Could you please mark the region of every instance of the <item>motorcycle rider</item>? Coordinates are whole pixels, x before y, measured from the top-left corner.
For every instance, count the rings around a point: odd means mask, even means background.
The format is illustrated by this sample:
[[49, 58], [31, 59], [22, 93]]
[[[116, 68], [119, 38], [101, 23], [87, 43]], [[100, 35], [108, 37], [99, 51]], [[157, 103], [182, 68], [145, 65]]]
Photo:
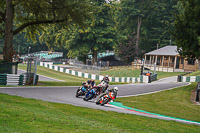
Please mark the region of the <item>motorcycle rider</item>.
[[96, 83], [95, 84], [95, 80], [91, 79], [92, 80], [88, 80], [87, 83], [89, 87], [89, 88], [93, 88], [94, 87]]
[[103, 80], [106, 84], [106, 87], [103, 92], [108, 89], [109, 85], [109, 80], [110, 82], [108, 75], [107, 75], [100, 81], [103, 82]]
[[101, 81], [101, 82], [104, 81], [108, 84], [109, 84], [109, 80], [110, 82], [108, 75], [106, 75]]
[[100, 95], [99, 98], [105, 95], [108, 95], [112, 100], [113, 102], [115, 100], [117, 95], [118, 89], [118, 87], [116, 87], [106, 90], [106, 92]]
[[[82, 100], [86, 100], [87, 99], [90, 93], [92, 96], [93, 94], [92, 98], [96, 98], [97, 95], [100, 95], [101, 91], [100, 87], [98, 86], [92, 86], [94, 87], [90, 89], [90, 92], [89, 90], [87, 94], [86, 94], [84, 99]], [[89, 100], [90, 99], [88, 99], [88, 100]]]
[[116, 98], [118, 90], [118, 87], [115, 87], [108, 90], [108, 96], [112, 99], [111, 102], [113, 102]]

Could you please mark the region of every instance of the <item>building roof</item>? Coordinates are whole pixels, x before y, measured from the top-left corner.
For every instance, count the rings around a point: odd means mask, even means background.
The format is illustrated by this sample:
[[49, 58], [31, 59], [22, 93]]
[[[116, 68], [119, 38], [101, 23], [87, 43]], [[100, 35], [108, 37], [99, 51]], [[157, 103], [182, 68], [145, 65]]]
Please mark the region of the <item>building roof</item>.
[[145, 55], [163, 55], [161, 56], [165, 55], [166, 57], [166, 55], [170, 56], [174, 56], [179, 55], [178, 51], [177, 50], [177, 46], [167, 46], [163, 47], [159, 49], [146, 53]]

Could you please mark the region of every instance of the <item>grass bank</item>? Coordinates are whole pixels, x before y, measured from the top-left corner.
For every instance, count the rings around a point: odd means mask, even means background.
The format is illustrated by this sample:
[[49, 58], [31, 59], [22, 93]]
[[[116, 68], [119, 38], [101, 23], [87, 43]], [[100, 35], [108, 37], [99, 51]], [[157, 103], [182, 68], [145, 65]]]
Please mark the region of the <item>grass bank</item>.
[[[79, 83], [87, 80], [86, 78], [82, 78], [82, 77], [75, 76], [65, 73], [60, 72], [46, 68], [41, 66], [37, 66], [37, 74], [38, 74], [49, 77], [61, 80], [64, 80], [66, 82], [75, 82]], [[26, 70], [27, 68], [27, 66], [22, 64], [19, 64], [19, 69]]]
[[161, 92], [158, 93], [141, 96], [133, 97], [122, 98], [118, 98], [117, 101], [122, 103], [127, 106], [132, 107], [150, 112], [164, 115], [174, 117], [200, 122], [200, 116], [199, 114], [200, 110], [200, 106], [198, 105], [196, 105], [190, 100], [191, 96], [192, 90], [196, 88], [196, 83], [192, 83], [191, 85], [178, 88]]
[[[50, 81], [39, 81], [39, 86], [81, 86], [81, 82], [64, 82]], [[119, 83], [115, 82], [111, 82], [108, 84], [113, 85], [126, 84], [128, 83]], [[96, 82], [97, 85], [99, 82]]]
[[64, 132], [62, 133], [70, 132], [91, 133], [95, 132], [96, 133], [109, 132], [113, 133], [130, 132], [130, 133], [137, 132], [144, 132], [153, 133], [157, 132], [160, 133], [183, 132], [187, 133], [196, 132], [200, 132], [200, 127], [193, 125], [188, 125], [171, 121], [167, 121], [156, 119], [139, 116], [125, 114], [114, 112], [91, 109], [83, 107], [78, 107], [70, 105], [47, 102], [38, 100], [22, 98], [17, 96], [11, 96], [3, 94], [0, 94], [0, 132], [54, 132]]
[[[132, 67], [129, 67], [121, 66], [119, 67], [113, 67], [108, 70], [102, 71], [101, 72], [102, 75], [107, 75], [117, 77], [138, 77], [140, 74], [141, 70], [139, 69], [132, 69]], [[158, 74], [158, 79], [159, 79], [172, 76], [176, 76], [182, 74], [184, 74], [184, 72], [161, 72], [157, 71], [156, 73]]]
[[195, 71], [197, 72], [193, 72], [189, 74], [183, 76], [200, 76], [200, 70]]
[[[82, 82], [88, 79], [64, 73], [53, 70], [40, 66], [38, 66], [37, 73], [41, 75], [47, 76], [53, 78], [66, 81], [67, 82]], [[140, 73], [140, 69], [132, 69], [131, 67], [121, 66], [119, 67], [113, 67], [108, 70], [103, 71], [102, 70], [100, 74], [103, 75], [109, 75], [111, 77], [139, 77]], [[185, 73], [183, 72], [157, 72], [158, 76], [158, 80], [159, 79], [172, 76], [176, 76]], [[19, 65], [19, 69], [27, 70], [26, 69], [26, 65], [20, 64]]]
[[[79, 86], [82, 84], [80, 83], [86, 81], [89, 79], [79, 77], [64, 73], [49, 69], [41, 66], [37, 66], [37, 74], [38, 74], [49, 77], [65, 81], [66, 82], [50, 81], [39, 81], [39, 86]], [[26, 70], [27, 66], [22, 64], [19, 64], [19, 69]], [[126, 83], [120, 83], [110, 82], [110, 85], [124, 84], [128, 84]], [[96, 83], [98, 83], [101, 81], [96, 81]], [[1, 87], [6, 87], [4, 86], [0, 86]]]

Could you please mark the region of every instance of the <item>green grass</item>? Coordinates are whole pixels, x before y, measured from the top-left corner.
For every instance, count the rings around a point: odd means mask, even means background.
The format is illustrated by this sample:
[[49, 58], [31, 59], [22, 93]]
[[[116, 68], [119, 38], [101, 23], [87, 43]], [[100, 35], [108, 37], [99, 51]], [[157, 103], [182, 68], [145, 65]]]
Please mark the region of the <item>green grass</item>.
[[[75, 82], [79, 83], [87, 80], [86, 78], [82, 78], [82, 77], [75, 76], [61, 72], [60, 72], [46, 68], [41, 66], [37, 66], [37, 74], [38, 74], [49, 77], [61, 80], [64, 80], [66, 82]], [[27, 66], [25, 65], [19, 64], [19, 69], [26, 70]]]
[[158, 71], [156, 72], [158, 77], [157, 78], [159, 79], [173, 76], [177, 76], [185, 73], [186, 72], [160, 72]]
[[[39, 81], [39, 86], [79, 86], [82, 84], [80, 83], [86, 81], [89, 79], [79, 77], [64, 73], [49, 69], [41, 66], [37, 66], [37, 74], [43, 75], [49, 77], [65, 81], [66, 82], [50, 81]], [[19, 69], [26, 70], [27, 66], [22, 64], [19, 64]], [[110, 85], [124, 84], [128, 84], [126, 83], [117, 83], [111, 82]], [[97, 85], [100, 81], [96, 80]], [[0, 86], [1, 87], [6, 87], [4, 86]]]
[[[80, 86], [81, 84], [81, 82], [64, 82], [50, 81], [39, 81], [39, 86]], [[113, 85], [126, 84], [128, 83], [119, 83], [111, 82], [108, 84]], [[99, 82], [96, 82], [97, 85]]]
[[[121, 66], [123, 67], [113, 67], [108, 70], [104, 71], [101, 72], [102, 75], [107, 75], [117, 77], [139, 77], [141, 70], [139, 69], [133, 69], [133, 71], [131, 67], [127, 67]], [[158, 76], [158, 80], [159, 79], [172, 76], [176, 76], [185, 73], [183, 72], [161, 72], [157, 71]]]
[[185, 75], [186, 76], [200, 76], [200, 70], [195, 71], [197, 72], [193, 72], [189, 74]]
[[123, 132], [130, 133], [136, 132], [147, 133], [156, 133], [154, 132], [163, 133], [181, 132], [188, 133], [196, 133], [200, 131], [200, 126], [190, 125], [179, 123], [172, 121], [167, 121], [156, 119], [139, 116], [99, 110], [82, 107], [78, 107], [70, 105], [47, 102], [38, 100], [23, 98], [16, 96], [11, 96], [3, 94], [0, 94], [0, 132], [4, 133], [9, 132], [22, 132], [20, 133], [27, 132], [53, 132], [72, 133], [76, 132], [81, 133], [115, 133]]
[[132, 107], [150, 112], [164, 115], [174, 117], [186, 119], [200, 122], [200, 116], [199, 114], [200, 110], [200, 106], [198, 105], [196, 105], [190, 101], [191, 91], [196, 88], [196, 83], [192, 83], [191, 85], [178, 88], [161, 92], [158, 93], [141, 96], [134, 97], [120, 98], [116, 99], [117, 101], [122, 103], [127, 106]]
[[[41, 75], [47, 76], [53, 78], [66, 81], [67, 82], [75, 82], [79, 83], [88, 80], [85, 78], [83, 78], [60, 72], [46, 68], [41, 66], [37, 66], [37, 73]], [[121, 66], [123, 67], [119, 66], [121, 67], [113, 67], [108, 70], [102, 71], [101, 70], [101, 75], [109, 75], [111, 77], [139, 77], [140, 73], [140, 69], [133, 69], [133, 71], [131, 67], [127, 67]], [[185, 73], [183, 72], [157, 72], [158, 76], [158, 80], [159, 79], [172, 76], [176, 76]], [[19, 69], [27, 70], [26, 69], [26, 65], [20, 64], [19, 65]]]
[[132, 67], [127, 67], [121, 66], [119, 67], [113, 67], [108, 70], [102, 71], [101, 72], [102, 75], [107, 75], [115, 77], [139, 77], [140, 73], [140, 69], [133, 69], [132, 71]]

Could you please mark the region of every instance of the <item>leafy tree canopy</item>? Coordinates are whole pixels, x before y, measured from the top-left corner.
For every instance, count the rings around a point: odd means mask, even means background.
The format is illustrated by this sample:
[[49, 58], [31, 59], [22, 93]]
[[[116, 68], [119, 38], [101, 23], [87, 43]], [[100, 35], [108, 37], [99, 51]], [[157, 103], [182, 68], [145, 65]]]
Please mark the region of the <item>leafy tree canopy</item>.
[[175, 26], [175, 30], [174, 28], [173, 34], [176, 39], [176, 45], [180, 48], [179, 51], [181, 54], [187, 57], [192, 58], [199, 58], [200, 56], [200, 18], [200, 1], [198, 0], [181, 0], [178, 7], [179, 7], [179, 13], [180, 14], [176, 15]]
[[13, 36], [22, 31], [25, 31], [27, 36], [32, 39], [35, 39], [36, 35], [40, 33], [39, 31], [43, 30], [48, 24], [51, 24], [56, 23], [63, 27], [65, 27], [71, 23], [75, 23], [81, 26], [84, 26], [85, 19], [90, 17], [92, 13], [91, 5], [91, 1], [89, 0], [22, 0], [1, 0], [0, 3], [0, 37], [4, 39], [4, 60], [8, 61], [12, 61], [13, 47], [13, 42], [8, 40], [13, 40]]
[[91, 51], [93, 54], [93, 59], [95, 59], [94, 63], [95, 61], [96, 63], [97, 55], [97, 51], [100, 51], [111, 50], [116, 43], [117, 38], [116, 27], [115, 14], [116, 8], [115, 3], [109, 2], [109, 3], [104, 0], [98, 0], [100, 1], [95, 1], [91, 4], [93, 4], [93, 8], [95, 11], [93, 15], [93, 19], [87, 19], [86, 22], [88, 26], [84, 28], [78, 27], [75, 25], [71, 25], [66, 29], [62, 29], [57, 25], [52, 25], [52, 28], [47, 28], [46, 30], [41, 37], [41, 40], [45, 41], [49, 45], [53, 44], [47, 42], [53, 42], [58, 45], [62, 46], [63, 45], [69, 50], [68, 55], [70, 57], [74, 57], [81, 56], [86, 57], [87, 54]]
[[[134, 52], [138, 50], [139, 52], [140, 53], [144, 52], [148, 52], [156, 49], [158, 43], [160, 47], [165, 46], [170, 44], [170, 40], [172, 39], [173, 40], [169, 31], [172, 29], [174, 19], [175, 19], [173, 15], [177, 12], [176, 8], [177, 0], [161, 0], [163, 1], [157, 0], [121, 0], [119, 15], [118, 21], [119, 20], [120, 22], [119, 29], [122, 34], [126, 37], [121, 40], [121, 41], [125, 46], [126, 44], [124, 43], [129, 43], [129, 45], [127, 44], [130, 47], [130, 42], [135, 46], [131, 46], [136, 48]], [[133, 40], [135, 38], [134, 36], [130, 37], [136, 32], [136, 41], [135, 43], [130, 40]], [[138, 42], [140, 44], [137, 44], [137, 40]], [[115, 47], [118, 48], [120, 47]]]

